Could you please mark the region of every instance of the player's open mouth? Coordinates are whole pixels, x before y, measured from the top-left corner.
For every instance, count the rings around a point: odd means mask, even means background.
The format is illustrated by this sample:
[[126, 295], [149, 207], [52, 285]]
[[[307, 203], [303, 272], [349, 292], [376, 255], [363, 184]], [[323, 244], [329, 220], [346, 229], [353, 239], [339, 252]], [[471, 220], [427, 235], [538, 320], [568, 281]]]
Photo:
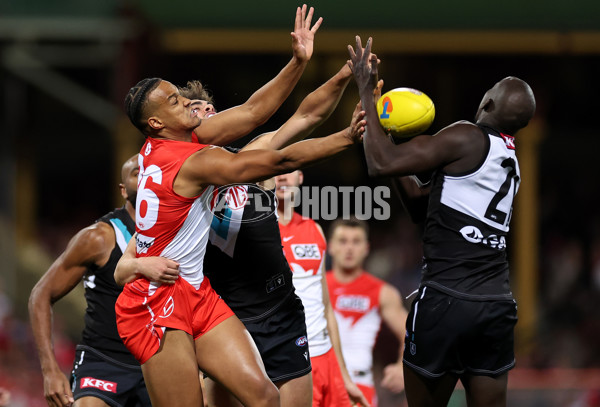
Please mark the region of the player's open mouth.
[[208, 118], [213, 116], [216, 115], [216, 112], [212, 111], [210, 112], [208, 112], [205, 116], [205, 118]]

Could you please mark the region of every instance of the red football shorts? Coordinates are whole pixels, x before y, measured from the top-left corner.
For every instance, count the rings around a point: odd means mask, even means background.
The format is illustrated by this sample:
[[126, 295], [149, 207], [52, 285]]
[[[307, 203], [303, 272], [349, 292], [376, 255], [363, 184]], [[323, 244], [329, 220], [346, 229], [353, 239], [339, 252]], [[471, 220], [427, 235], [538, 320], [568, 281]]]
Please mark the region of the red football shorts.
[[376, 391], [374, 387], [356, 383], [356, 384], [372, 407], [377, 407], [377, 402]]
[[208, 279], [205, 277], [198, 291], [184, 279], [179, 277], [173, 285], [162, 284], [149, 296], [149, 281], [141, 278], [127, 284], [118, 298], [115, 307], [118, 332], [127, 348], [142, 365], [157, 352], [166, 328], [171, 328], [181, 330], [191, 335], [195, 340], [234, 314], [226, 304], [212, 288]]
[[348, 394], [346, 390], [338, 362], [333, 347], [329, 351], [322, 355], [311, 358], [313, 381], [313, 407], [349, 407], [351, 404]]

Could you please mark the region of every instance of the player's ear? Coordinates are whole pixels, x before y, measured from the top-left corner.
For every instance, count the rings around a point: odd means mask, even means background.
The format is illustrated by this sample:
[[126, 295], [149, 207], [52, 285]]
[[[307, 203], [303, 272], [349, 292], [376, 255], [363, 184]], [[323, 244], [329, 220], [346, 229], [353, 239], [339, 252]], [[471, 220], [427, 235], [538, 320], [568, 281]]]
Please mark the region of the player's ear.
[[147, 122], [151, 129], [158, 130], [163, 129], [164, 125], [160, 119], [154, 116], [150, 116], [152, 117], [149, 117]]
[[301, 170], [297, 170], [298, 172], [298, 177], [299, 185], [302, 185], [303, 183], [303, 172]]
[[124, 199], [127, 199], [128, 197], [127, 190], [126, 192], [125, 186], [122, 182], [121, 184], [120, 182], [119, 187], [121, 195]]
[[494, 109], [494, 103], [493, 99], [489, 98], [484, 104], [482, 109], [487, 112], [489, 113], [490, 112]]

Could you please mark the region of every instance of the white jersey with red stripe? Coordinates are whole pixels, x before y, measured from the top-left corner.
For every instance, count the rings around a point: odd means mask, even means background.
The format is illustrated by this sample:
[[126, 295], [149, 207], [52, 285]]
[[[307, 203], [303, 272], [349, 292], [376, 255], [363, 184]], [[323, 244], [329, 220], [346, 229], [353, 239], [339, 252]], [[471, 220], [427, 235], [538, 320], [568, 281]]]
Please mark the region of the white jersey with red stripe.
[[[138, 157], [139, 169], [136, 208], [136, 257], [159, 256], [171, 259], [179, 263], [181, 277], [198, 289], [203, 280], [203, 260], [212, 219], [211, 202], [213, 186], [206, 188], [201, 195], [191, 198], [181, 196], [173, 190], [174, 181], [187, 157], [207, 146], [201, 144], [148, 137]], [[141, 278], [135, 281], [136, 287], [142, 290], [147, 289], [150, 296], [158, 285]]]
[[370, 386], [374, 385], [372, 373], [373, 357], [373, 349], [381, 326], [380, 305], [379, 301], [381, 289], [385, 283], [381, 280], [363, 271], [360, 276], [351, 282], [346, 284], [340, 283], [335, 277], [334, 273], [330, 271], [326, 275], [331, 303], [335, 313], [338, 326], [344, 359], [349, 373], [355, 383]]
[[332, 347], [327, 328], [327, 322], [325, 318], [324, 311], [322, 284], [323, 263], [325, 258], [326, 243], [314, 220], [295, 213], [287, 225], [279, 224], [284, 252], [293, 274], [293, 283], [297, 294], [304, 304], [310, 357], [315, 357], [325, 354]]

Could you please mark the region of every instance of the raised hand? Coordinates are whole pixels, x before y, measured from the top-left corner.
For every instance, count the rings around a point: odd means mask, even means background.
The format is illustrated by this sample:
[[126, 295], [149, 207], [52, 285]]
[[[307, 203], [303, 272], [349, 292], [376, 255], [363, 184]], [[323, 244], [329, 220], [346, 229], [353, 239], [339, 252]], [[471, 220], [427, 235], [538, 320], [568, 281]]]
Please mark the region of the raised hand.
[[372, 43], [372, 38], [370, 37], [367, 41], [364, 49], [362, 46], [362, 41], [360, 37], [356, 35], [356, 49], [349, 45], [348, 44], [348, 49], [350, 57], [348, 64], [351, 68], [358, 86], [359, 92], [362, 98], [365, 91], [371, 92], [376, 88], [378, 81], [378, 59], [376, 55], [371, 53]]
[[324, 19], [320, 17], [311, 29], [311, 25], [314, 12], [314, 8], [310, 7], [307, 15], [307, 6], [305, 3], [301, 8], [297, 7], [294, 30], [291, 34], [292, 38], [292, 45], [294, 56], [302, 61], [309, 61], [312, 56], [313, 52], [314, 36]]

